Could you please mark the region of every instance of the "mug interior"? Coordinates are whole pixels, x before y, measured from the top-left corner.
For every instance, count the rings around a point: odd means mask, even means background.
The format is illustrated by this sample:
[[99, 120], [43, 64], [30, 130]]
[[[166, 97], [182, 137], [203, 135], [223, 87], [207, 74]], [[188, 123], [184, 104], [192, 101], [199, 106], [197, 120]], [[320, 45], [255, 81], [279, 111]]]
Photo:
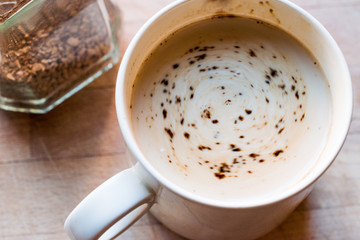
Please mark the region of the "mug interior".
[[[335, 41], [320, 23], [306, 12], [292, 3], [285, 1], [262, 1], [244, 0], [240, 1], [230, 0], [226, 1], [220, 0], [180, 0], [166, 7], [151, 18], [138, 32], [130, 44], [124, 56], [119, 70], [116, 89], [116, 105], [119, 123], [126, 142], [132, 155], [164, 186], [176, 193], [188, 199], [209, 205], [223, 207], [253, 207], [273, 203], [295, 194], [310, 185], [325, 172], [334, 160], [344, 141], [350, 124], [352, 108], [352, 91], [350, 75], [344, 58]], [[255, 19], [266, 22], [290, 34], [307, 48], [312, 54], [320, 65], [329, 84], [331, 99], [331, 123], [325, 146], [319, 158], [314, 162], [312, 167], [302, 179], [280, 194], [254, 202], [224, 202], [207, 199], [186, 191], [166, 179], [149, 163], [137, 144], [131, 122], [130, 104], [133, 84], [142, 65], [152, 50], [173, 32], [190, 24], [220, 14], [228, 14]]]

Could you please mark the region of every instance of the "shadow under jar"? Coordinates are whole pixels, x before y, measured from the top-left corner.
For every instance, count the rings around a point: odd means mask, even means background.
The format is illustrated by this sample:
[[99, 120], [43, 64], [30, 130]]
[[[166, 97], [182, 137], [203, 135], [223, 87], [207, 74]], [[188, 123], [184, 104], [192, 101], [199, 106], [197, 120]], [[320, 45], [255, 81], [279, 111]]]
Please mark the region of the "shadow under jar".
[[116, 5], [110, 0], [18, 0], [0, 3], [0, 108], [13, 111], [36, 113], [45, 113], [49, 111], [92, 81], [119, 61], [118, 33], [120, 28], [120, 12]]

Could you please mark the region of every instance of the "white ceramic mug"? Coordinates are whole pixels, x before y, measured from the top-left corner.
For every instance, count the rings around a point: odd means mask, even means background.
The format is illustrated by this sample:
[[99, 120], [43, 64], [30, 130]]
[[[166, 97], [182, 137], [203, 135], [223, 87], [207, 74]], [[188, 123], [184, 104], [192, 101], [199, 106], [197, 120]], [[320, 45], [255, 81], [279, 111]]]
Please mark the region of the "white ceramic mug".
[[[65, 223], [65, 228], [71, 239], [109, 239], [121, 233], [145, 213], [149, 211], [168, 228], [185, 237], [192, 239], [254, 239], [263, 235], [270, 231], [283, 221], [310, 192], [313, 184], [326, 170], [334, 160], [344, 141], [350, 124], [352, 109], [352, 93], [351, 80], [345, 60], [337, 44], [321, 24], [306, 12], [290, 2], [277, 0], [262, 1], [246, 0], [181, 0], [173, 3], [156, 14], [142, 27], [131, 42], [123, 58], [118, 75], [116, 90], [116, 104], [119, 123], [134, 166], [116, 175], [101, 185], [81, 202], [69, 216]], [[217, 201], [186, 192], [160, 174], [148, 161], [137, 145], [132, 128], [129, 108], [133, 83], [142, 64], [152, 49], [171, 33], [189, 24], [220, 13], [223, 13], [258, 19], [276, 26], [286, 31], [299, 40], [315, 57], [320, 63], [329, 82], [332, 104], [332, 122], [325, 147], [319, 159], [315, 162], [311, 171], [299, 182], [291, 188], [274, 196], [254, 202], [240, 204]]]

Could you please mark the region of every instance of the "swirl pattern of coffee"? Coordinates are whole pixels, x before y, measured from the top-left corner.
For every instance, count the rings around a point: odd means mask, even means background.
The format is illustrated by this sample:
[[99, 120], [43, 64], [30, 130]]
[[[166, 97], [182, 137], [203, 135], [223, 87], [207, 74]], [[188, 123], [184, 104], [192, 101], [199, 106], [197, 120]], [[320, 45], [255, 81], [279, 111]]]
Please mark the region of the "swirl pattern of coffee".
[[159, 171], [187, 190], [216, 199], [250, 198], [262, 196], [280, 191], [298, 180], [309, 169], [321, 152], [318, 146], [324, 143], [328, 128], [330, 111], [328, 85], [317, 63], [304, 47], [289, 35], [270, 25], [254, 20], [235, 17], [214, 17], [186, 27], [174, 33], [155, 49], [144, 64], [134, 85], [134, 91], [131, 105], [133, 126], [141, 149]]

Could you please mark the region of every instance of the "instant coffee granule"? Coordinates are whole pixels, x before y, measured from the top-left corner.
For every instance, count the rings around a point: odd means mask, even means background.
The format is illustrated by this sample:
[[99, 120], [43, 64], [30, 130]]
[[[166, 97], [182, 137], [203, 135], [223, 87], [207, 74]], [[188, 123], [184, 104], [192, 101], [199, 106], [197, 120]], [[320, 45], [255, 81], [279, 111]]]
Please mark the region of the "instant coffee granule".
[[[98, 2], [93, 0], [79, 0], [75, 1], [65, 0], [49, 0], [40, 4], [35, 15], [31, 16], [26, 12], [16, 12], [13, 16], [8, 12], [0, 17], [0, 25], [9, 24], [8, 28], [3, 31], [0, 43], [1, 48], [0, 77], [0, 98], [15, 102], [21, 106], [22, 102], [27, 105], [29, 101], [46, 101], [50, 104], [60, 98], [77, 85], [110, 63], [106, 59], [107, 55], [114, 49], [114, 42], [111, 35], [111, 29]], [[30, 4], [35, 1], [20, 1], [18, 5]], [[113, 19], [114, 12], [110, 11], [104, 14]], [[19, 23], [10, 23], [11, 17], [15, 18], [14, 22], [19, 21]], [[16, 6], [12, 11], [17, 11]]]

